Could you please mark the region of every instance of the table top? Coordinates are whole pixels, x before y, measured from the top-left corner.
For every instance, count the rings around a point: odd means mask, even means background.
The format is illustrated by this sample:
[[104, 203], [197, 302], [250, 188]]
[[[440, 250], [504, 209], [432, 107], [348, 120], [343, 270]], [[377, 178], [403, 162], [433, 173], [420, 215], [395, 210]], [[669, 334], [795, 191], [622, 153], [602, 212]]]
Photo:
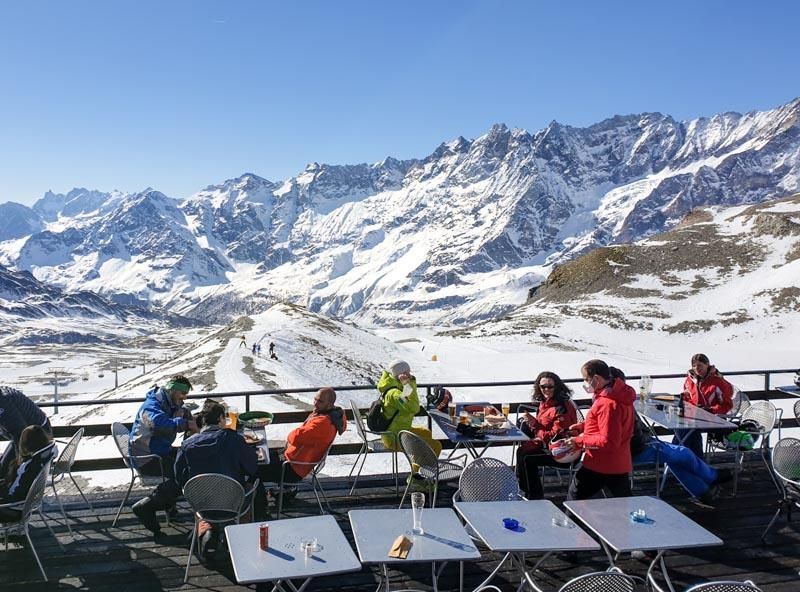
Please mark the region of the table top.
[[676, 414], [668, 414], [665, 409], [659, 409], [657, 405], [659, 401], [649, 401], [645, 403], [637, 400], [634, 405], [637, 412], [648, 419], [666, 428], [673, 429], [698, 429], [702, 430], [715, 429], [736, 429], [736, 425], [731, 423], [724, 418], [716, 415], [689, 403], [684, 403], [684, 416], [680, 417]]
[[[660, 550], [722, 545], [722, 540], [659, 498], [646, 496], [566, 501], [563, 505], [602, 540], [617, 552], [655, 549]], [[630, 518], [631, 513], [640, 509], [646, 512], [647, 520], [643, 522], [635, 522]]]
[[[455, 502], [455, 508], [492, 551], [504, 552], [537, 552], [560, 551], [598, 550], [601, 546], [554, 505], [550, 500], [471, 502]], [[505, 529], [502, 520], [507, 517], [516, 519], [520, 525], [516, 530]], [[554, 519], [567, 520], [565, 525], [561, 526], [554, 524]]]
[[[254, 428], [247, 428], [247, 431], [253, 432], [258, 437], [262, 438], [262, 442], [256, 445], [255, 448], [261, 450], [262, 458], [259, 458], [258, 463], [261, 465], [269, 464], [270, 460], [269, 449], [269, 441], [266, 426]], [[242, 436], [244, 433], [244, 429], [238, 431]]]
[[[422, 513], [421, 521], [424, 534], [415, 536], [411, 531], [412, 521], [412, 510], [408, 509], [352, 510], [348, 513], [359, 557], [363, 563], [383, 563], [477, 560], [481, 555], [453, 510], [449, 508], [425, 508]], [[393, 542], [399, 535], [404, 535], [412, 541], [412, 546], [406, 559], [394, 558], [387, 556]]]
[[463, 435], [457, 431], [456, 426], [450, 421], [449, 414], [432, 409], [427, 412], [451, 442], [469, 442], [477, 444], [484, 443], [486, 444], [494, 442], [517, 442], [529, 440], [529, 437], [511, 423], [507, 422], [508, 429], [505, 432], [496, 434], [489, 434], [481, 438], [473, 438]]
[[[259, 523], [226, 526], [225, 531], [236, 580], [241, 584], [245, 584], [285, 579], [304, 578], [357, 571], [362, 567], [334, 518], [328, 515], [269, 521], [269, 549], [265, 551], [259, 548]], [[316, 536], [319, 549], [308, 560], [300, 546], [301, 540], [309, 535]]]
[[781, 386], [775, 387], [778, 391], [797, 396], [800, 396], [800, 387], [793, 385], [785, 385]]

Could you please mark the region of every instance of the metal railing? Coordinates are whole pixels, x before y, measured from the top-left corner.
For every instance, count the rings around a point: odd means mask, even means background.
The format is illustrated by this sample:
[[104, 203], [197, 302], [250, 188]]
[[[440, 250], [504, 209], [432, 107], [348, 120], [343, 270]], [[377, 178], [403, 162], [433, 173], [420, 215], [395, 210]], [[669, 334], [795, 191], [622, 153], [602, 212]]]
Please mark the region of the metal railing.
[[[192, 400], [245, 398], [245, 411], [251, 410], [251, 397], [317, 392], [319, 386], [287, 389], [267, 389], [255, 391], [237, 391], [191, 395], [187, 398]], [[764, 376], [764, 391], [745, 391], [752, 400], [796, 398], [791, 395], [771, 390], [772, 376], [780, 374], [794, 374], [796, 369], [762, 369], [725, 372], [725, 377], [746, 376]], [[456, 382], [418, 383], [418, 389], [428, 395], [438, 386], [450, 388], [489, 388], [523, 386], [532, 387], [534, 380], [493, 382]], [[44, 408], [58, 406], [84, 406], [141, 403], [146, 397], [80, 400], [37, 401], [37, 405]], [[83, 426], [85, 437], [98, 437], [110, 435], [110, 424], [74, 424], [53, 427], [55, 437], [60, 438], [70, 437]], [[119, 457], [75, 461], [74, 471], [87, 471], [125, 468]], [[300, 424], [307, 418], [308, 411], [276, 412], [273, 419], [273, 424]], [[333, 455], [357, 454], [361, 446], [360, 442], [334, 444], [329, 452]], [[375, 384], [338, 386], [333, 388], [339, 393], [351, 391], [375, 391]], [[671, 379], [684, 377], [685, 373], [650, 375], [652, 379]], [[589, 396], [577, 396], [573, 399], [578, 405], [591, 403]], [[795, 418], [783, 418], [781, 427], [795, 427]], [[431, 420], [424, 408], [424, 400], [421, 395], [422, 408], [417, 416], [428, 417], [428, 426], [431, 427]], [[511, 402], [511, 412], [515, 414], [518, 405], [529, 401]], [[454, 447], [448, 439], [439, 440], [445, 449]], [[582, 383], [582, 378], [567, 378], [564, 383]], [[634, 382], [639, 379], [640, 375], [629, 375], [626, 380]], [[352, 413], [347, 409], [347, 417], [352, 420]], [[662, 428], [658, 433], [667, 434]]]

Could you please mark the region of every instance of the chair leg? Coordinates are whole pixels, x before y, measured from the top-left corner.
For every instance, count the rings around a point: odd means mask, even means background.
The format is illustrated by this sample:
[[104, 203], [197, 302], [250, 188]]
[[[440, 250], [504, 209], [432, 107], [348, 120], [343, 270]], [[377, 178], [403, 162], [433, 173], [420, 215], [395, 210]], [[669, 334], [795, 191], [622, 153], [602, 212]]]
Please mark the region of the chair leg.
[[351, 468], [350, 472], [348, 474], [349, 477], [352, 476], [355, 467], [361, 459], [362, 455], [364, 454], [367, 447], [366, 443], [363, 443], [361, 448], [353, 465]]
[[94, 511], [93, 507], [82, 491], [80, 487], [70, 472], [68, 474], [71, 480], [84, 501], [87, 505], [91, 511]]
[[395, 493], [397, 497], [399, 494], [399, 466], [398, 459], [397, 450], [393, 450], [392, 454], [393, 456], [393, 469], [395, 484]]
[[321, 485], [316, 475], [312, 474], [312, 488], [318, 503], [320, 510], [320, 515], [324, 515], [326, 513], [319, 496], [318, 491], [322, 493], [323, 498], [325, 501], [325, 506], [328, 508], [328, 512], [332, 512], [326, 495], [324, 490]]
[[55, 483], [50, 483], [53, 490], [56, 501], [57, 501], [69, 533], [70, 537], [74, 539], [74, 535], [72, 531], [65, 511], [61, 500], [57, 493]]
[[409, 480], [407, 484], [400, 502], [399, 507], [401, 509], [402, 509], [403, 503], [411, 485], [411, 480], [409, 477]]
[[184, 579], [184, 583], [188, 583], [189, 569], [191, 564], [193, 551], [196, 541], [197, 536], [198, 524], [197, 514], [195, 513], [192, 536], [185, 571]]
[[782, 500], [777, 510], [768, 524], [761, 536], [762, 543], [766, 543], [766, 535], [782, 512], [784, 504]]
[[65, 551], [64, 547], [50, 526], [44, 514], [42, 513], [41, 508], [37, 508], [37, 511], [41, 519], [47, 528], [50, 533], [56, 541], [62, 552]]
[[126, 493], [119, 507], [115, 517], [111, 525], [113, 528], [117, 522], [123, 508], [128, 499], [134, 483], [135, 477], [136, 476], [132, 476], [132, 478]]
[[25, 534], [31, 549], [41, 572], [43, 577], [46, 582], [48, 579], [37, 552], [30, 536], [27, 523], [25, 525]]
[[282, 485], [279, 489], [278, 500], [278, 507], [276, 517], [276, 519], [280, 519], [281, 517], [283, 501], [283, 496], [284, 494]]
[[356, 487], [358, 480], [366, 462], [367, 452], [362, 452], [366, 449], [362, 446], [362, 450], [356, 460], [356, 461], [351, 469], [349, 476], [352, 476], [353, 471], [358, 464], [360, 459], [361, 464], [355, 476], [349, 495], [352, 496]]

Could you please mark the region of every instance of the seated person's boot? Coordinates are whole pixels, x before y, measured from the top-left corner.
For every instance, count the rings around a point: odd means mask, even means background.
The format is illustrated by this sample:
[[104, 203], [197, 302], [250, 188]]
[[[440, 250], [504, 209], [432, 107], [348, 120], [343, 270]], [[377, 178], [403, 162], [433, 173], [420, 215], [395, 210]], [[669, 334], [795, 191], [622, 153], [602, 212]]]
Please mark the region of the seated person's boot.
[[145, 528], [156, 534], [160, 534], [160, 525], [156, 515], [157, 510], [162, 509], [159, 505], [157, 496], [153, 495], [144, 498], [135, 503], [132, 507], [133, 512]]

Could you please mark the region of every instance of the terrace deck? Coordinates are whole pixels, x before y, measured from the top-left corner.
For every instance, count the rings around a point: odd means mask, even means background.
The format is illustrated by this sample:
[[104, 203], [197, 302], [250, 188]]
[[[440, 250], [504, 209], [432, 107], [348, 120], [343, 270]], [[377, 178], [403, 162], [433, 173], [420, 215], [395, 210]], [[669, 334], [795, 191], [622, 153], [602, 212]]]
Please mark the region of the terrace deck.
[[[46, 507], [50, 521], [65, 549], [63, 553], [38, 518], [31, 534], [51, 582], [43, 583], [30, 550], [11, 543], [6, 552], [0, 552], [0, 589], [6, 592], [32, 592], [57, 589], [110, 591], [118, 592], [186, 589], [228, 591], [248, 589], [235, 583], [228, 559], [210, 568], [194, 561], [187, 586], [182, 581], [188, 550], [188, 536], [192, 522], [188, 506], [182, 503], [180, 515], [165, 532], [168, 536], [165, 544], [156, 544], [149, 532], [142, 528], [127, 507], [116, 528], [110, 527], [116, 508], [110, 499], [93, 499], [99, 507], [93, 512], [74, 503], [68, 506], [76, 539], [71, 541], [65, 527], [54, 522], [60, 515], [50, 503]], [[740, 483], [739, 496], [733, 498], [729, 487], [712, 508], [689, 501], [685, 493], [672, 481], [663, 498], [724, 540], [725, 546], [667, 554], [669, 569], [679, 591], [698, 581], [714, 579], [751, 579], [766, 592], [800, 591], [800, 529], [782, 519], [772, 529], [768, 545], [763, 546], [758, 538], [776, 508], [777, 494], [764, 466], [754, 459], [749, 476]], [[350, 485], [343, 480], [329, 479], [324, 484], [336, 517], [351, 544], [353, 540], [346, 512], [357, 507], [382, 508], [396, 507], [398, 502], [388, 482], [368, 478], [353, 497], [346, 496]], [[546, 589], [556, 590], [561, 583], [577, 575], [606, 568], [604, 554], [580, 554], [575, 562], [553, 556], [539, 579]], [[360, 572], [315, 580], [309, 590], [374, 590], [379, 579], [375, 567], [364, 567]], [[426, 565], [409, 565], [401, 570], [391, 570], [393, 588], [430, 588], [430, 570]], [[471, 590], [489, 573], [501, 556], [484, 551], [479, 561], [465, 565], [465, 590]], [[288, 508], [291, 517], [316, 512], [316, 503], [310, 492], [302, 491]], [[628, 574], [644, 576], [646, 564], [628, 557], [621, 557], [618, 564]], [[447, 566], [440, 580], [440, 590], [457, 590], [457, 566]], [[652, 493], [653, 474], [637, 473], [635, 494]], [[513, 572], [505, 569], [494, 582], [503, 590], [516, 590]], [[549, 497], [558, 502], [563, 500], [564, 487], [551, 478], [545, 485]], [[439, 494], [439, 506], [449, 505], [454, 488], [446, 487]]]

